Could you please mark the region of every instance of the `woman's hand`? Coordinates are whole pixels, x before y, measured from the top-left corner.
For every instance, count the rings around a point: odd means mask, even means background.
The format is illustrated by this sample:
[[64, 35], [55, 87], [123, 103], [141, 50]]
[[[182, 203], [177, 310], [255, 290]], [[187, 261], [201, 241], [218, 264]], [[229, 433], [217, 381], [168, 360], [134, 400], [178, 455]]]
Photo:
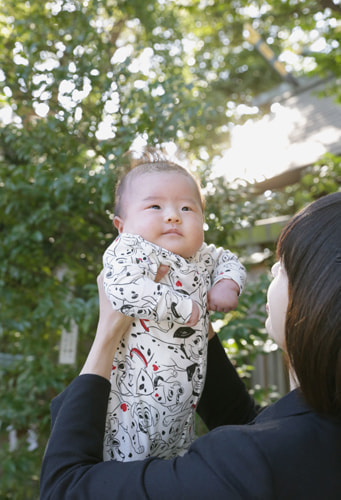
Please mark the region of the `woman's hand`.
[[104, 290], [103, 281], [103, 271], [97, 276], [97, 282], [99, 297], [99, 318], [96, 336], [102, 337], [107, 340], [113, 342], [118, 345], [119, 341], [129, 328], [132, 322], [132, 318], [114, 310]]
[[104, 291], [103, 282], [103, 270], [97, 278], [98, 291], [99, 295], [99, 317], [96, 334], [95, 338], [85, 363], [80, 374], [94, 374], [102, 376], [110, 380], [112, 364], [115, 353], [121, 339], [131, 326], [132, 318], [114, 310]]
[[[110, 380], [112, 364], [116, 350], [122, 337], [130, 329], [132, 318], [114, 310], [110, 302], [105, 293], [103, 283], [103, 271], [97, 276], [97, 282], [99, 297], [99, 319], [95, 338], [85, 363], [80, 374], [96, 374], [104, 377]], [[168, 266], [161, 265], [156, 276], [155, 281], [160, 281], [167, 273], [169, 269]]]

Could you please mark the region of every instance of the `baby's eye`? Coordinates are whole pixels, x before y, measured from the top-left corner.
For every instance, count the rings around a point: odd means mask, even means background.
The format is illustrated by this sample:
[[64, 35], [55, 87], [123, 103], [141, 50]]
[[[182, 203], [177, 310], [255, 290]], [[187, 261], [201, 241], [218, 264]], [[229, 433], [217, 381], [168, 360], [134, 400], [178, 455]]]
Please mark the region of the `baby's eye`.
[[159, 210], [161, 208], [160, 205], [154, 204], [149, 207], [150, 209]]
[[181, 210], [184, 211], [191, 211], [191, 208], [187, 206], [184, 206], [184, 208], [183, 206]]

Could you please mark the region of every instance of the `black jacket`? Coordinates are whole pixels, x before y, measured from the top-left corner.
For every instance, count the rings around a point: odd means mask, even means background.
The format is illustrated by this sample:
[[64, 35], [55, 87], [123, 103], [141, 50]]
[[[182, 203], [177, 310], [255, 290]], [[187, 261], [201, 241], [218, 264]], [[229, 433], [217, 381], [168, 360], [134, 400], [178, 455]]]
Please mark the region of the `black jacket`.
[[[216, 428], [204, 436], [196, 440], [185, 456], [170, 460], [152, 458], [137, 462], [122, 463], [116, 462], [102, 462], [102, 448], [107, 402], [111, 384], [104, 378], [94, 375], [83, 375], [76, 378], [65, 391], [52, 402], [52, 431], [43, 462], [41, 477], [41, 500], [53, 499], [58, 500], [125, 500], [149, 499], [162, 500], [239, 499], [332, 500], [341, 498], [341, 422], [319, 416], [305, 405], [298, 391], [294, 391], [259, 413], [226, 357], [218, 339], [214, 338], [209, 344], [208, 373], [204, 393], [198, 409], [210, 428]], [[251, 421], [248, 425], [222, 425]]]

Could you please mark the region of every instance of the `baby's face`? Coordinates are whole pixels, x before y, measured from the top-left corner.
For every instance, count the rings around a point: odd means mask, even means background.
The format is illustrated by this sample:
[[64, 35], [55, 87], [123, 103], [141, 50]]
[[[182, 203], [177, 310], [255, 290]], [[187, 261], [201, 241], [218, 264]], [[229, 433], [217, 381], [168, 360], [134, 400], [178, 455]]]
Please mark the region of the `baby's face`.
[[180, 173], [172, 172], [164, 172], [160, 173], [148, 173], [142, 174], [132, 180], [129, 185], [129, 192], [124, 194], [124, 212], [123, 217], [115, 217], [115, 225], [120, 231], [140, 235], [145, 239], [185, 258], [193, 256], [203, 243], [203, 224], [204, 220], [201, 202], [195, 185], [193, 181]]

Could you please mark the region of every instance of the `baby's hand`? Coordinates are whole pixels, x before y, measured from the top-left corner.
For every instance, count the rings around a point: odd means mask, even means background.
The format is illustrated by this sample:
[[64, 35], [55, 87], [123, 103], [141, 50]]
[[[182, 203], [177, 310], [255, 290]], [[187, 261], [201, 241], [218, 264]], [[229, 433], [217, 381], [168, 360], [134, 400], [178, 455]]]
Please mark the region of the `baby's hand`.
[[199, 307], [196, 302], [192, 301], [193, 304], [191, 316], [186, 324], [186, 326], [191, 326], [189, 327], [195, 326], [199, 319], [200, 313]]
[[211, 288], [208, 293], [207, 300], [207, 309], [213, 311], [222, 312], [226, 313], [236, 308], [238, 304], [238, 298], [240, 290], [238, 284], [234, 280], [230, 279], [222, 279]]

